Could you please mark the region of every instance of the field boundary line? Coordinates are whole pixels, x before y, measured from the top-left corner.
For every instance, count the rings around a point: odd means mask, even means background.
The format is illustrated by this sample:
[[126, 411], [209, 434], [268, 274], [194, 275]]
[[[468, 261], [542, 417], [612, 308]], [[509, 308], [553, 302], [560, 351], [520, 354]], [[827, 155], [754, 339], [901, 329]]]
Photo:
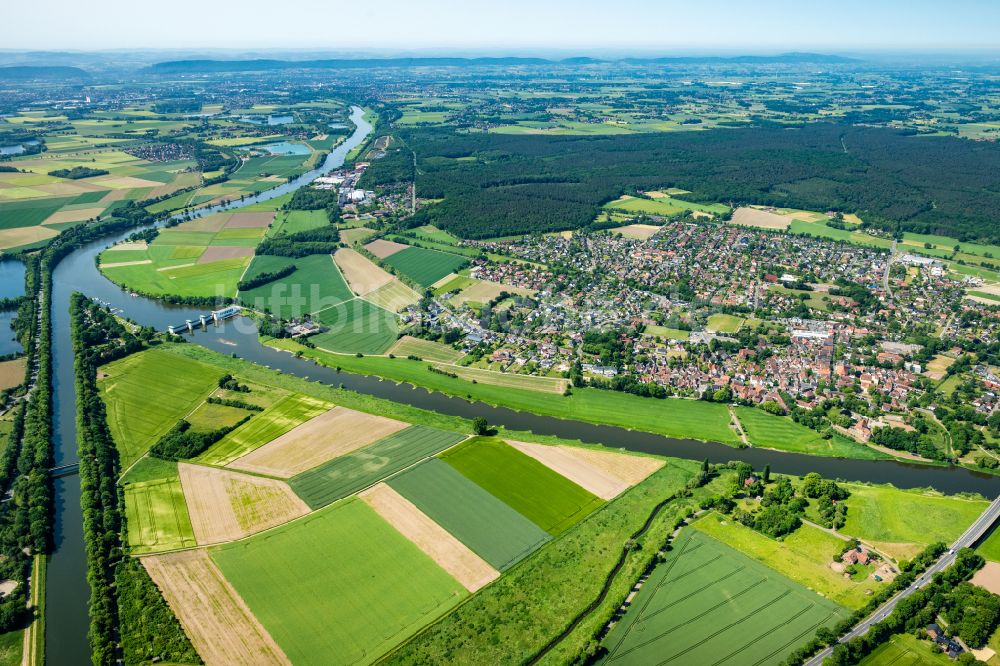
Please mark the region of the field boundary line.
[[[645, 620], [656, 616], [672, 608], [678, 604], [691, 598], [697, 595], [711, 587], [745, 570], [745, 566], [733, 570], [722, 576], [661, 608], [647, 615], [640, 615], [640, 620]], [[757, 580], [738, 593], [728, 598], [733, 599], [754, 588], [767, 580], [766, 577]], [[706, 611], [709, 612], [720, 605], [716, 605]], [[675, 584], [678, 578], [674, 578], [673, 581]], [[659, 589], [663, 586], [656, 586]]]

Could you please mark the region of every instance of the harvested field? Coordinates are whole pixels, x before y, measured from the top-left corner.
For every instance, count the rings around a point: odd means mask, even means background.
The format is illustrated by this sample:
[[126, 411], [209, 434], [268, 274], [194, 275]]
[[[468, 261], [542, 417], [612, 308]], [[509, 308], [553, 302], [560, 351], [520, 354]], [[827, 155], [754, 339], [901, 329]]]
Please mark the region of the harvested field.
[[260, 624], [239, 595], [226, 580], [204, 549], [142, 558], [142, 563], [187, 633], [202, 660], [209, 666], [228, 665], [290, 664], [288, 658], [266, 630]]
[[56, 236], [58, 232], [51, 228], [39, 225], [35, 226], [5, 229], [0, 229], [0, 249], [9, 249], [47, 240]]
[[653, 458], [632, 455], [622, 454], [608, 450], [599, 450], [590, 448], [570, 447], [560, 447], [571, 456], [603, 471], [629, 485], [636, 485], [664, 465], [664, 461]]
[[372, 303], [380, 307], [393, 312], [397, 312], [410, 305], [417, 303], [420, 299], [420, 295], [408, 286], [397, 279], [393, 280], [374, 291], [369, 293], [365, 298]]
[[306, 471], [330, 460], [350, 453], [407, 427], [406, 423], [341, 407], [335, 407], [325, 413], [306, 422], [265, 445], [230, 463], [228, 467], [281, 477], [290, 477]]
[[791, 219], [785, 216], [758, 209], [745, 207], [735, 209], [732, 216], [731, 224], [767, 229], [787, 229], [791, 223]]
[[226, 229], [245, 228], [258, 229], [268, 227], [274, 218], [274, 212], [234, 212], [225, 225]]
[[381, 483], [361, 493], [359, 497], [370, 506], [384, 519], [418, 547], [472, 593], [499, 577], [500, 573], [421, 511], [412, 503], [386, 484]]
[[389, 480], [387, 484], [495, 568], [503, 572], [518, 562], [549, 540], [550, 536], [537, 525], [439, 459], [432, 458]]
[[26, 357], [2, 362], [0, 362], [0, 391], [18, 386], [25, 380]]
[[973, 584], [978, 585], [995, 594], [1000, 594], [1000, 563], [987, 561], [982, 569], [976, 572], [971, 581]]
[[530, 289], [510, 286], [499, 283], [487, 281], [478, 281], [474, 284], [461, 290], [460, 293], [451, 299], [452, 303], [459, 305], [469, 302], [480, 304], [486, 303], [500, 296], [501, 292], [507, 292], [511, 294], [532, 295], [536, 292]]
[[178, 469], [196, 540], [199, 545], [215, 544], [241, 538], [287, 522], [309, 512], [309, 508], [294, 494], [288, 485], [283, 482], [200, 465], [180, 463]]
[[642, 240], [647, 240], [661, 229], [662, 227], [644, 224], [632, 224], [620, 227], [612, 230], [628, 238]]
[[334, 254], [334, 260], [342, 272], [352, 290], [359, 296], [364, 296], [389, 283], [394, 281], [396, 278], [372, 262], [365, 256], [350, 248], [341, 248]]
[[225, 465], [288, 432], [299, 425], [321, 414], [333, 406], [327, 402], [301, 395], [289, 395], [281, 399], [224, 437], [197, 458], [199, 462], [215, 465]]
[[411, 246], [382, 239], [378, 239], [366, 245], [364, 248], [380, 259], [386, 258], [399, 251], [406, 249]]
[[208, 246], [199, 257], [197, 261], [198, 265], [222, 260], [246, 257], [252, 257], [254, 254], [254, 247], [215, 246]]
[[[609, 473], [603, 469], [573, 455], [571, 447], [546, 445], [533, 443], [515, 442], [507, 442], [513, 447], [575, 483], [593, 494], [606, 500], [611, 500], [632, 485]], [[650, 473], [660, 466], [656, 465]], [[617, 454], [606, 454], [613, 457]], [[650, 460], [648, 459], [638, 458], [638, 460]]]
[[83, 221], [100, 216], [105, 211], [104, 207], [89, 208], [74, 210], [61, 210], [49, 216], [43, 223], [47, 225]]

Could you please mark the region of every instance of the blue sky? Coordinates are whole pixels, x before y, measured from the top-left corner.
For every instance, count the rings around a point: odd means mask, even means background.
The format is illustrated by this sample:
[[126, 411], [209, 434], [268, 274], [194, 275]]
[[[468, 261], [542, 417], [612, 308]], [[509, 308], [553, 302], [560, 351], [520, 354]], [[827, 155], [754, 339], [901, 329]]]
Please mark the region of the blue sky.
[[406, 49], [564, 50], [579, 53], [597, 53], [603, 50], [675, 52], [685, 51], [730, 52], [797, 50], [836, 51], [923, 49], [1000, 49], [1000, 0], [543, 0], [364, 0], [353, 5], [341, 0], [174, 0], [163, 2], [128, 0], [7, 0], [3, 12], [7, 27], [0, 48], [35, 49], [71, 48], [86, 49], [149, 47], [221, 48]]

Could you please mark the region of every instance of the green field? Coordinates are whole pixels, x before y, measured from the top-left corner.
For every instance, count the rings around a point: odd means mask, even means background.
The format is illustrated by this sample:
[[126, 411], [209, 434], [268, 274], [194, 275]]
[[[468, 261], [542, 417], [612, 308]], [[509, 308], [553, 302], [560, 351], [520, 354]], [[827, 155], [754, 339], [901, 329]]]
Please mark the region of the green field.
[[196, 542], [179, 478], [175, 477], [132, 484], [125, 487], [126, 520], [128, 527], [128, 542], [130, 550], [134, 555], [196, 546]]
[[554, 536], [561, 534], [600, 506], [602, 500], [539, 462], [498, 439], [479, 437], [468, 440], [442, 455], [441, 459], [465, 476]]
[[432, 291], [436, 297], [451, 292], [456, 292], [473, 285], [478, 284], [477, 280], [460, 275], [456, 275]]
[[447, 573], [361, 501], [355, 499], [268, 532], [212, 550], [211, 557], [254, 614], [294, 664], [369, 664], [457, 604], [468, 592]]
[[452, 234], [431, 225], [426, 225], [409, 230], [407, 234], [419, 239], [449, 245], [457, 245], [460, 239]]
[[1000, 563], [1000, 530], [993, 529], [989, 534], [981, 543], [978, 547], [977, 550], [983, 557], [991, 561]]
[[460, 442], [465, 436], [459, 433], [445, 431], [423, 426], [411, 426], [358, 451], [336, 458], [292, 478], [289, 485], [312, 508], [319, 508], [352, 494], [420, 461]]
[[402, 338], [393, 348], [393, 353], [398, 356], [406, 356], [413, 355], [425, 360], [446, 363], [455, 363], [465, 356], [464, 352], [459, 351], [450, 346], [438, 342], [417, 338]]
[[819, 433], [795, 422], [791, 418], [775, 416], [755, 407], [737, 406], [735, 411], [751, 443], [755, 446], [823, 456], [870, 459], [883, 459], [889, 456], [861, 444], [853, 442], [847, 438], [836, 433], [829, 439], [823, 439]]
[[860, 666], [948, 666], [957, 663], [946, 655], [935, 650], [930, 641], [921, 641], [911, 634], [898, 634], [892, 636], [890, 640], [879, 646], [860, 662]]
[[[596, 598], [607, 575], [617, 561], [623, 543], [644, 524], [653, 507], [683, 488], [699, 467], [696, 461], [671, 460], [662, 468], [536, 552], [402, 648], [388, 662], [395, 665], [452, 663], [519, 664], [526, 663], [547, 641], [565, 628], [567, 622]], [[583, 651], [605, 618], [618, 606], [673, 527], [675, 519], [706, 496], [717, 493], [732, 476], [715, 479], [706, 486], [694, 490], [692, 497], [673, 500], [656, 515], [648, 532], [637, 540], [641, 547], [630, 552], [605, 601], [539, 663], [545, 666], [569, 663]]]
[[397, 318], [394, 314], [361, 298], [354, 298], [319, 312], [317, 318], [321, 324], [329, 329], [311, 337], [310, 341], [318, 347], [334, 352], [345, 353], [380, 354], [385, 352], [398, 338]]
[[[846, 500], [848, 512], [843, 532], [883, 547], [893, 555], [900, 551], [903, 557], [908, 557], [932, 543], [939, 541], [950, 544], [984, 511], [988, 503], [984, 500], [972, 500], [918, 491], [899, 490], [890, 486], [870, 486], [858, 484], [844, 484], [852, 496]], [[905, 544], [915, 544], [917, 548], [907, 548]]]
[[416, 247], [409, 247], [393, 254], [382, 261], [422, 286], [427, 287], [449, 274], [458, 270], [468, 263], [467, 258], [450, 253]]
[[602, 642], [608, 653], [601, 664], [708, 664], [736, 666], [746, 664], [779, 664], [796, 648], [810, 639], [819, 626], [832, 626], [848, 615], [844, 609], [711, 537], [686, 528], [677, 539], [665, 562], [657, 567], [642, 587], [625, 615]]
[[397, 358], [367, 356], [363, 358], [331, 354], [299, 345], [293, 341], [269, 340], [267, 345], [302, 353], [331, 367], [341, 367], [346, 371], [379, 376], [410, 383], [449, 394], [539, 414], [637, 429], [672, 437], [714, 441], [735, 445], [740, 442], [736, 434], [729, 426], [730, 417], [726, 405], [693, 400], [645, 398], [624, 393], [591, 388], [577, 388], [568, 396], [557, 396], [553, 394], [507, 386], [494, 386], [451, 377], [429, 371], [426, 362]]
[[690, 331], [654, 325], [650, 325], [645, 328], [643, 332], [646, 335], [674, 340], [688, 340], [690, 336]]
[[178, 477], [177, 461], [168, 461], [147, 455], [134, 464], [119, 478], [119, 483], [123, 485]]
[[256, 257], [248, 272], [251, 276], [264, 272], [272, 272], [292, 262], [297, 268], [293, 273], [283, 278], [240, 293], [241, 300], [250, 307], [272, 313], [283, 319], [299, 318], [308, 313], [314, 313], [352, 299], [353, 295], [340, 272], [334, 263], [331, 255], [321, 254], [291, 259], [274, 257]]
[[324, 227], [331, 225], [325, 210], [314, 210], [306, 211], [294, 210], [279, 213], [267, 233], [268, 236], [283, 234], [291, 234]]
[[208, 365], [178, 357], [154, 348], [108, 364], [100, 370], [106, 376], [99, 381], [107, 408], [107, 419], [121, 457], [121, 467], [125, 469], [148, 451], [153, 444], [208, 396], [217, 386], [218, 379], [225, 373]]
[[805, 525], [778, 541], [716, 513], [711, 513], [692, 524], [694, 528], [709, 535], [827, 598], [851, 609], [861, 608], [866, 604], [869, 596], [866, 591], [876, 589], [879, 583], [871, 580], [855, 582], [833, 571], [829, 566], [835, 553], [839, 552], [844, 543], [841, 539], [819, 529]]
[[22, 663], [24, 636], [24, 630], [16, 630], [0, 634], [0, 666], [20, 666]]
[[745, 320], [744, 318], [732, 315], [719, 313], [709, 316], [707, 323], [707, 329], [714, 332], [726, 334], [733, 334], [739, 331]]
[[423, 512], [499, 571], [507, 570], [549, 540], [549, 535], [537, 525], [439, 459], [430, 459], [389, 480], [389, 485], [419, 508]]
[[655, 199], [635, 198], [624, 198], [613, 201], [605, 205], [605, 209], [657, 216], [670, 217], [684, 214], [690, 211], [696, 211], [718, 215], [727, 213], [730, 209], [725, 204], [701, 204], [686, 201], [672, 197], [664, 197]]
[[214, 465], [225, 465], [277, 438], [301, 424], [323, 413], [334, 406], [330, 403], [306, 396], [296, 395], [288, 395], [263, 411], [254, 415], [251, 419], [225, 436], [195, 459], [201, 463]]
[[793, 234], [808, 235], [860, 245], [887, 249], [891, 248], [892, 242], [887, 239], [876, 237], [860, 231], [851, 231], [838, 229], [828, 226], [824, 223], [806, 222], [797, 219], [793, 220], [787, 231]]

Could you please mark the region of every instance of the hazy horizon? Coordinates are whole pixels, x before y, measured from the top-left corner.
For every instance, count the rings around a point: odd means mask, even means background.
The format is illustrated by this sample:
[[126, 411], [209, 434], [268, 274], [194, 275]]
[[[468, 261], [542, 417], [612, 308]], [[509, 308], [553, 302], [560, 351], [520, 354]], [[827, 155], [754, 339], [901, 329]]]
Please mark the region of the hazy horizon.
[[429, 50], [502, 51], [506, 54], [543, 50], [587, 55], [602, 52], [667, 54], [684, 51], [710, 53], [805, 51], [839, 53], [901, 51], [979, 51], [996, 49], [1000, 17], [1000, 4], [986, 0], [954, 0], [944, 12], [937, 2], [887, 0], [877, 3], [847, 0], [835, 6], [812, 6], [791, 0], [763, 0], [752, 4], [729, 0], [695, 4], [666, 0], [655, 4], [641, 0], [623, 0], [612, 5], [594, 0], [557, 0], [545, 4], [514, 0], [502, 4], [437, 0], [418, 4], [389, 0], [374, 7], [332, 6], [319, 0], [303, 0], [279, 12], [271, 1], [247, 0], [237, 9], [193, 0], [175, 0], [151, 21], [128, 0], [98, 0], [84, 5], [66, 0], [44, 0], [40, 3], [15, 3], [7, 7], [8, 25], [22, 27], [5, 36], [4, 50], [215, 49], [345, 51], [359, 50], [404, 51]]

